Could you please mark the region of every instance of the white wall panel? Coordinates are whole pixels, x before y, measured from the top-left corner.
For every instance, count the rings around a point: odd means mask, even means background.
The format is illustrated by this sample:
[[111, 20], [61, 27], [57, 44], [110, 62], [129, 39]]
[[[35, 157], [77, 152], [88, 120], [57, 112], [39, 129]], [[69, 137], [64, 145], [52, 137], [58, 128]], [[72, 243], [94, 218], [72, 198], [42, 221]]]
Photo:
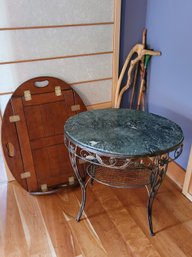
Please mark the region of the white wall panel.
[[9, 95], [0, 95], [0, 111], [3, 116], [3, 114], [4, 112], [7, 104], [10, 98], [11, 98], [11, 94], [7, 94]]
[[0, 31], [0, 40], [1, 44], [0, 51], [0, 62], [5, 62], [19, 60], [24, 60], [42, 58], [58, 56], [65, 56], [90, 53], [112, 51], [112, 25], [107, 25], [103, 26], [92, 26], [74, 27], [70, 27], [50, 29], [22, 30]]
[[102, 80], [104, 81], [100, 81], [85, 83], [74, 85], [73, 88], [80, 96], [85, 104], [86, 105], [98, 104], [99, 103], [111, 101], [112, 97], [112, 80]]
[[12, 27], [35, 26], [41, 26], [67, 24], [88, 23], [113, 21], [113, 5], [114, 0], [0, 0], [0, 27]]
[[62, 59], [58, 59], [47, 61], [41, 61], [11, 64], [4, 65], [0, 65], [0, 93], [14, 91], [21, 83], [34, 77], [41, 76], [54, 76], [64, 80], [69, 83], [99, 79], [112, 77], [112, 54], [104, 54], [100, 55], [80, 57]]

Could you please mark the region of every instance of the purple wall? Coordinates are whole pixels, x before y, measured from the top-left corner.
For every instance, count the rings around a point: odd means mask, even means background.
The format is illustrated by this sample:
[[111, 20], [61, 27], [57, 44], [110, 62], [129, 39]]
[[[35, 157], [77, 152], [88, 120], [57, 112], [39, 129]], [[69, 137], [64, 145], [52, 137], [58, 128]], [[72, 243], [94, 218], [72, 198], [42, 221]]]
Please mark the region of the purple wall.
[[[122, 0], [122, 12], [121, 35], [120, 67], [122, 67], [124, 61], [129, 51], [134, 44], [141, 41], [141, 34], [144, 27], [148, 28], [148, 45], [154, 49], [162, 52], [162, 56], [158, 57], [153, 57], [150, 64], [148, 76], [148, 103], [149, 111], [169, 118], [177, 123], [182, 127], [185, 136], [184, 149], [183, 153], [177, 161], [183, 168], [186, 168], [188, 160], [190, 147], [192, 143], [192, 53], [191, 49], [192, 43], [192, 34], [191, 30], [192, 20], [192, 0]], [[127, 100], [125, 95], [124, 100], [124, 107]]]
[[132, 47], [138, 42], [141, 42], [142, 33], [144, 26], [145, 28], [146, 16], [147, 0], [122, 0], [121, 17], [121, 31], [120, 52], [120, 68], [121, 68], [127, 55]]
[[[144, 27], [145, 29], [146, 16], [147, 0], [122, 0], [121, 17], [121, 30], [120, 51], [120, 71], [128, 54], [131, 49], [136, 43], [140, 43], [142, 39], [142, 34]], [[125, 93], [122, 100], [122, 106], [126, 107], [127, 105], [127, 101], [128, 97], [126, 93]]]
[[148, 0], [146, 20], [146, 26], [148, 30], [148, 42], [150, 46], [162, 52], [162, 56], [152, 58], [148, 83], [149, 81], [149, 88], [148, 101], [149, 111], [155, 113], [162, 115], [171, 119], [177, 123], [182, 127], [185, 136], [184, 149], [183, 153], [178, 160], [178, 162], [182, 167], [186, 168], [189, 155], [190, 147], [192, 143], [192, 52], [190, 48], [192, 47], [192, 32], [191, 28], [192, 22], [192, 16], [191, 12], [192, 8], [192, 0]]

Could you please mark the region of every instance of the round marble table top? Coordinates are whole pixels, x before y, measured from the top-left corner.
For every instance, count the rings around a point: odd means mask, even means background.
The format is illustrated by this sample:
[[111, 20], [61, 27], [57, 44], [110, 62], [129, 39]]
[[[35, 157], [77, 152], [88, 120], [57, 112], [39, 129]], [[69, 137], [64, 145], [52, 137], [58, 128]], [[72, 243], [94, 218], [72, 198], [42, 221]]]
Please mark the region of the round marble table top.
[[182, 143], [184, 138], [182, 130], [177, 124], [163, 117], [153, 114], [129, 109], [125, 109], [102, 109], [83, 112], [69, 118], [65, 124], [64, 128], [65, 136], [75, 144], [82, 148], [92, 152], [108, 155], [122, 157], [154, 156], [172, 151], [178, 148]]

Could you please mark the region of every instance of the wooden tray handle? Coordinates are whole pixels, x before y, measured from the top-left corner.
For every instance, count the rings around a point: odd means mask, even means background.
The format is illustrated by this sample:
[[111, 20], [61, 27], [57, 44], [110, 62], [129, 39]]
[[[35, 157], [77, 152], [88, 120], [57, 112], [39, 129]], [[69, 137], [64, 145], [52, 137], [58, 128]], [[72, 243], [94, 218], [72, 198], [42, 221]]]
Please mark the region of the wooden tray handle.
[[[53, 92], [55, 91], [55, 87], [58, 86], [62, 89], [60, 90], [70, 90], [72, 89], [69, 84], [68, 84], [64, 81], [54, 77], [46, 76], [42, 76], [40, 77], [36, 77], [24, 82], [23, 84], [18, 87], [14, 93], [14, 96], [17, 97], [23, 97], [24, 92], [27, 91], [27, 94], [31, 95], [42, 93], [40, 94]], [[30, 98], [30, 96], [28, 100], [32, 100]]]
[[41, 81], [36, 81], [34, 82], [34, 86], [39, 87], [40, 88], [45, 87], [49, 85], [49, 81], [48, 80], [45, 80]]

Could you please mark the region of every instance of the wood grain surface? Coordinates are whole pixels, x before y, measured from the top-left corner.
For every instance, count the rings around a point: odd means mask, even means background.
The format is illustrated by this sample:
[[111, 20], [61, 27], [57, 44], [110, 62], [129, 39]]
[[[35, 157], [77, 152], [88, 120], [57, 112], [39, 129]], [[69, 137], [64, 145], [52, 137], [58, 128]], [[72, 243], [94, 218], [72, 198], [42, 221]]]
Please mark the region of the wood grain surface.
[[96, 183], [92, 186], [88, 184], [87, 193], [87, 201], [84, 213], [81, 222], [76, 222], [75, 218], [78, 210], [81, 198], [80, 188], [72, 189], [68, 189], [56, 194], [44, 196], [32, 196], [21, 188], [16, 182], [4, 183], [0, 184], [0, 257], [8, 257], [12, 256], [16, 257], [37, 256], [47, 257], [51, 256], [58, 257], [99, 257], [103, 256], [116, 257], [181, 257], [188, 257], [192, 256], [192, 246], [191, 242], [192, 234], [192, 205], [181, 193], [179, 189], [167, 178], [166, 178], [158, 194], [154, 203], [154, 213], [153, 218], [156, 235], [152, 238], [149, 235], [146, 212], [146, 208], [147, 194], [145, 189], [114, 189]]
[[[17, 88], [10, 99], [5, 111], [2, 122], [2, 146], [7, 164], [11, 172], [20, 185], [28, 191], [33, 192], [52, 188], [61, 184], [68, 184], [69, 178], [73, 176], [73, 172], [68, 155], [68, 152], [64, 144], [64, 124], [69, 117], [82, 111], [87, 110], [79, 96], [67, 83], [57, 78], [46, 76], [30, 79]], [[10, 122], [10, 118], [15, 120], [17, 116], [17, 122]], [[74, 111], [73, 107], [78, 107]]]

